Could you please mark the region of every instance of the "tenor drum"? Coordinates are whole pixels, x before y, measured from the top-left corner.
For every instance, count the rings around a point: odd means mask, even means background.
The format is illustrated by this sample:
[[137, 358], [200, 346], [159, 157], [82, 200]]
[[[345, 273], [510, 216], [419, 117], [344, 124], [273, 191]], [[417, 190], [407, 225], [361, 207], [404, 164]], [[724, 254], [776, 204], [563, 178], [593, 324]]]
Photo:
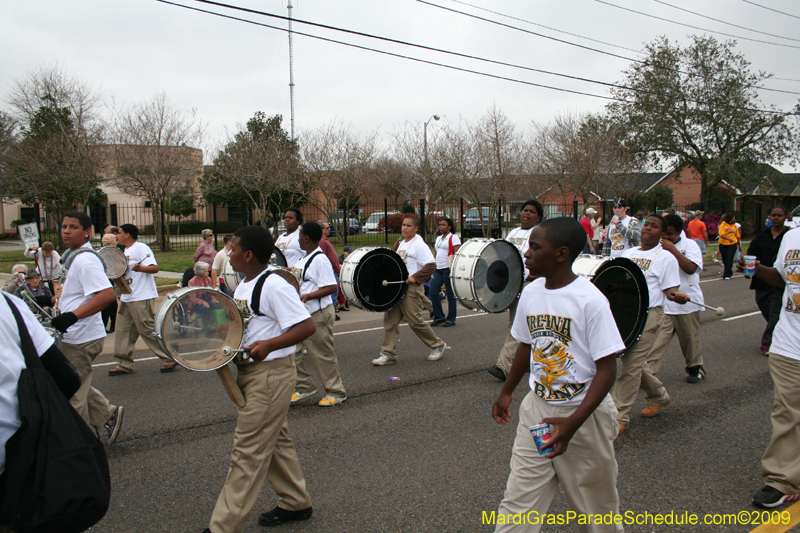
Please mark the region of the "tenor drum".
[[377, 247], [362, 247], [351, 253], [345, 260], [341, 268], [340, 277], [341, 289], [348, 302], [359, 308], [369, 311], [380, 312], [392, 309], [403, 297], [407, 288], [407, 283], [389, 283], [384, 286], [383, 282], [405, 282], [409, 275], [405, 264], [401, 256], [389, 248]]
[[189, 370], [200, 371], [208, 371], [218, 369], [226, 365], [238, 354], [232, 350], [240, 349], [244, 337], [245, 323], [243, 316], [232, 298], [217, 290], [209, 287], [185, 287], [166, 295], [156, 312], [154, 323], [154, 335], [162, 349], [178, 363]]
[[456, 253], [451, 267], [450, 278], [453, 291], [460, 304], [472, 310], [481, 309], [490, 313], [498, 313], [507, 309], [519, 295], [523, 286], [524, 266], [518, 249], [507, 241], [491, 239], [470, 239], [464, 243]]
[[611, 258], [602, 256], [582, 255], [573, 262], [573, 272], [590, 280], [607, 298], [620, 334], [624, 341], [627, 351], [637, 342], [641, 335], [646, 323], [649, 305], [649, 293], [645, 276], [637, 264], [626, 258]]
[[106, 276], [115, 283], [123, 294], [130, 294], [131, 290], [128, 282], [124, 277], [128, 270], [128, 259], [120, 249], [115, 246], [104, 246], [97, 250], [97, 254], [101, 257], [106, 269]]

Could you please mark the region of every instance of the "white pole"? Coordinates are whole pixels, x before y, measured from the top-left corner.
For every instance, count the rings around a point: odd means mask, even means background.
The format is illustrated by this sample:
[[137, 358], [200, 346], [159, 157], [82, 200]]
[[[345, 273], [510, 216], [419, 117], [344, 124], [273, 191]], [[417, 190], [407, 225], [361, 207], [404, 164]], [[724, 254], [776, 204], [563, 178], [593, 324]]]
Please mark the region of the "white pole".
[[290, 91], [290, 130], [291, 140], [295, 140], [295, 122], [294, 99], [294, 87], [295, 85], [293, 79], [293, 48], [292, 25], [292, 0], [288, 0], [288, 27], [290, 71], [290, 79], [289, 83]]

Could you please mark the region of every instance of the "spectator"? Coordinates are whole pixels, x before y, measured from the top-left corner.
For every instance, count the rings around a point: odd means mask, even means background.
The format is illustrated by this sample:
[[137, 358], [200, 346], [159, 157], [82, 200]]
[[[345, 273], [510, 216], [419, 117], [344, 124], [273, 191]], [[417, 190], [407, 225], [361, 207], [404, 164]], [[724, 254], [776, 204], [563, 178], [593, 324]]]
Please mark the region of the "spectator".
[[[56, 303], [56, 299], [50, 291], [47, 285], [42, 283], [42, 279], [39, 273], [36, 269], [29, 269], [26, 274], [26, 282], [20, 285], [17, 290], [16, 296], [25, 301], [34, 314], [42, 314], [33, 304], [26, 300], [26, 295], [40, 307], [47, 311]], [[46, 316], [42, 315], [42, 318], [50, 318], [49, 314]]]
[[786, 215], [786, 219], [784, 223], [784, 225], [790, 229], [793, 229], [798, 227], [798, 222], [793, 220], [793, 214], [791, 211], [787, 211]]
[[216, 255], [211, 265], [211, 273], [210, 277], [211, 281], [211, 286], [215, 288], [220, 287], [222, 291], [230, 295], [233, 294], [224, 287], [224, 279], [220, 279], [222, 264], [226, 256], [230, 253], [231, 245], [232, 235], [225, 235], [223, 239], [224, 247]]
[[[455, 254], [461, 248], [461, 242], [458, 236], [453, 233], [455, 224], [450, 218], [442, 217], [438, 224], [440, 236], [436, 239], [434, 248], [436, 253], [436, 269], [431, 279], [430, 289], [434, 312], [434, 319], [431, 325], [436, 326], [450, 327], [455, 326], [457, 313], [457, 301], [450, 282], [450, 275], [451, 263]], [[444, 283], [448, 305], [448, 314], [445, 318], [441, 302], [441, 288]]]
[[44, 241], [40, 249], [35, 245], [28, 248], [24, 253], [25, 257], [35, 259], [37, 269], [41, 275], [43, 280], [48, 286], [52, 294], [54, 291], [53, 281], [58, 281], [61, 274], [61, 270], [60, 255], [55, 251], [53, 243], [49, 241]]
[[689, 238], [697, 243], [702, 253], [705, 254], [708, 242], [708, 236], [707, 227], [703, 220], [704, 212], [700, 210], [695, 212], [694, 219], [688, 223], [687, 230], [688, 228]]
[[8, 278], [2, 288], [3, 291], [15, 294], [19, 286], [25, 283], [25, 276], [28, 270], [27, 266], [23, 264], [15, 264], [11, 270], [11, 277]]
[[213, 245], [213, 231], [209, 229], [204, 229], [201, 234], [202, 236], [202, 240], [197, 249], [193, 257], [194, 263], [203, 262], [207, 263], [211, 266], [213, 264], [216, 254], [217, 253]]
[[722, 215], [718, 231], [719, 248], [724, 266], [723, 275], [723, 279], [730, 279], [732, 276], [732, 271], [735, 254], [739, 246], [739, 231], [735, 225], [735, 216], [726, 213]]
[[595, 249], [593, 243], [595, 230], [602, 220], [602, 217], [595, 219], [597, 211], [590, 206], [586, 211], [580, 222], [584, 229], [587, 235], [587, 242], [583, 249], [582, 253], [586, 254], [591, 253], [595, 253]]

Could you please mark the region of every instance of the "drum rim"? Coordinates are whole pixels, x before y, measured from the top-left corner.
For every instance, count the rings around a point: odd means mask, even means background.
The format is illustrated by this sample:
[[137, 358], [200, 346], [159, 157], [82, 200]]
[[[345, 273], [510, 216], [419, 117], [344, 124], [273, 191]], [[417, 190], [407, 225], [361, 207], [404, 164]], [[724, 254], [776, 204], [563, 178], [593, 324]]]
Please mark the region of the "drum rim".
[[408, 271], [405, 263], [397, 252], [389, 248], [379, 247], [361, 247], [355, 250], [345, 260], [346, 264], [349, 260], [351, 265], [356, 259], [351, 259], [358, 252], [362, 252], [353, 269], [353, 273], [352, 280], [341, 282], [350, 285], [358, 303], [364, 309], [371, 312], [384, 312], [390, 310], [397, 305], [404, 296], [407, 290], [407, 284], [402, 284], [398, 295], [389, 303], [377, 306], [365, 300], [355, 280], [357, 279], [363, 265], [363, 261], [373, 254], [394, 256], [401, 269], [401, 273], [406, 280], [409, 276]]
[[592, 278], [592, 283], [602, 273], [610, 268], [622, 268], [631, 273], [640, 292], [644, 297], [640, 298], [639, 310], [637, 310], [638, 322], [629, 345], [618, 355], [621, 356], [634, 347], [642, 336], [646, 323], [649, 312], [649, 289], [647, 285], [646, 277], [639, 266], [635, 262], [628, 258], [622, 257], [615, 257], [603, 262], [598, 268]]
[[[282, 266], [288, 267], [288, 262], [285, 255], [279, 248], [275, 247], [273, 251], [273, 253], [276, 257], [276, 262], [274, 264], [278, 266]], [[280, 264], [277, 260], [278, 258], [282, 258], [283, 264]]]
[[[107, 278], [113, 280], [123, 277], [128, 270], [128, 259], [122, 251], [115, 246], [104, 246], [100, 248], [95, 252], [102, 258]], [[120, 255], [121, 257], [122, 272], [116, 275], [109, 273], [107, 268], [106, 257], [109, 259], [120, 259]], [[117, 257], [110, 257], [115, 256]]]
[[[162, 308], [166, 303], [170, 304], [164, 310], [163, 318], [167, 316], [173, 307], [183, 296], [192, 292], [207, 291], [214, 291], [219, 295], [229, 300], [232, 305], [237, 311], [237, 315], [242, 325], [242, 338], [239, 343], [235, 348], [241, 348], [245, 338], [246, 326], [244, 318], [241, 312], [236, 304], [235, 299], [219, 290], [211, 287], [183, 287], [167, 294], [162, 302], [156, 310], [154, 318], [158, 318]], [[231, 362], [236, 356], [236, 352], [232, 353], [230, 357], [223, 363], [212, 368], [208, 368], [200, 369], [188, 366], [176, 358], [172, 356], [172, 353], [162, 335], [163, 327], [156, 330], [156, 325], [160, 324], [159, 320], [155, 320], [154, 325], [154, 335], [162, 348], [175, 362], [188, 370], [196, 372], [206, 372], [216, 370], [225, 366]]]
[[[522, 276], [516, 297], [512, 298], [508, 304], [501, 309], [489, 310], [478, 299], [474, 289], [474, 283], [470, 283], [470, 289], [473, 299], [459, 298], [454, 289], [454, 294], [459, 304], [468, 309], [473, 310], [480, 310], [492, 314], [496, 314], [504, 312], [511, 307], [521, 294], [524, 283], [524, 262], [517, 249], [514, 245], [503, 239], [477, 238], [466, 240], [457, 253], [456, 256], [463, 250], [468, 243], [474, 242], [482, 244], [478, 251], [481, 252], [487, 247], [495, 242], [510, 246], [515, 252], [514, 256], [518, 262]], [[456, 263], [461, 257], [455, 257], [453, 263], [450, 274], [451, 287], [454, 287], [454, 275]], [[469, 273], [470, 279], [474, 279], [474, 272], [477, 262], [474, 262]], [[474, 302], [478, 307], [472, 307], [466, 304], [465, 301]]]

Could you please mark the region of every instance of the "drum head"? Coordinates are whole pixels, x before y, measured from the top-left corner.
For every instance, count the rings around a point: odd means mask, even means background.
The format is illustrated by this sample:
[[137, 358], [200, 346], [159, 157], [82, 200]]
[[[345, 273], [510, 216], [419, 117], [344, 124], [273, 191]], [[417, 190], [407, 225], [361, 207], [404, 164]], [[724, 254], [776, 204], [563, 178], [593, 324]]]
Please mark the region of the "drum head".
[[594, 284], [608, 299], [617, 326], [626, 346], [626, 351], [634, 345], [641, 335], [646, 323], [649, 305], [649, 294], [646, 279], [640, 268], [632, 261], [626, 258], [615, 258], [604, 262], [598, 269], [592, 280]]
[[112, 280], [122, 277], [126, 273], [128, 266], [128, 260], [122, 251], [115, 246], [106, 246], [97, 250], [97, 254], [101, 257], [105, 266], [107, 277]]
[[277, 266], [284, 267], [288, 267], [287, 261], [282, 251], [276, 247], [274, 249], [273, 255], [271, 256], [270, 263]]
[[467, 307], [474, 303], [480, 308], [489, 313], [497, 313], [505, 311], [515, 300], [522, 290], [524, 269], [522, 259], [516, 247], [504, 240], [482, 240], [483, 244], [476, 242], [466, 249], [463, 245], [458, 253], [465, 252], [462, 256], [454, 260], [454, 267], [459, 260], [457, 276], [467, 274], [471, 279], [473, 296], [464, 299], [463, 304]]
[[405, 264], [400, 255], [388, 248], [377, 247], [367, 251], [363, 254], [350, 254], [346, 261], [356, 261], [353, 277], [353, 290], [357, 299], [366, 310], [377, 312], [383, 312], [391, 309], [403, 298], [408, 285], [404, 283], [391, 283], [384, 286], [383, 281], [394, 282], [407, 280], [409, 275]]
[[240, 348], [245, 327], [242, 316], [232, 298], [217, 290], [205, 287], [187, 287], [169, 294], [158, 308], [155, 318], [155, 334], [160, 344], [175, 361], [189, 370], [200, 371], [214, 370], [227, 364], [236, 355], [229, 350]]

